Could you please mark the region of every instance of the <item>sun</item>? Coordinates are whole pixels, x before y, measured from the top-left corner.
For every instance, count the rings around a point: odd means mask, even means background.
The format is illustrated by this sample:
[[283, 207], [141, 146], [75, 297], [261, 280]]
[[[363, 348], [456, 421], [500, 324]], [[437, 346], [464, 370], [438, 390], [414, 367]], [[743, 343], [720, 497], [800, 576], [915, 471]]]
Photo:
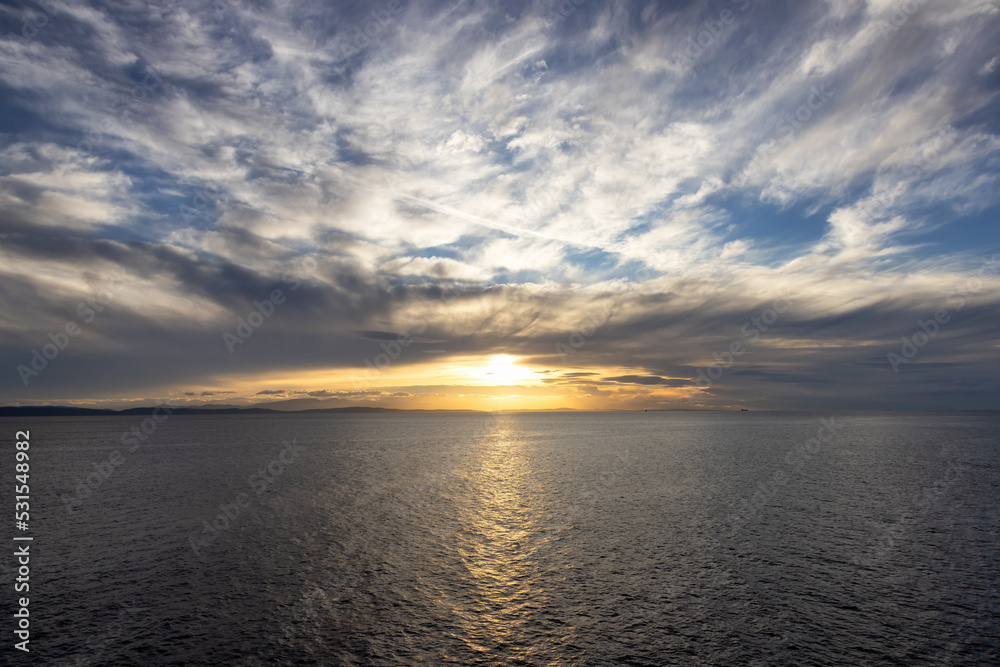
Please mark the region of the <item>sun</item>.
[[534, 374], [530, 369], [517, 365], [517, 358], [511, 355], [498, 354], [490, 356], [486, 366], [475, 373], [492, 384], [509, 384], [521, 382], [532, 379]]

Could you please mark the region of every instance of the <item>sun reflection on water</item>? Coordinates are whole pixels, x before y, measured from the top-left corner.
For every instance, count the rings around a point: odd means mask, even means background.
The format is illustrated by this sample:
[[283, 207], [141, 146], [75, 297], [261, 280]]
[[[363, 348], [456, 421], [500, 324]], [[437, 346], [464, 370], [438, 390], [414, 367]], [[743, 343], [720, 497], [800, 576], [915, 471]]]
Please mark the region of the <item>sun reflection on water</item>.
[[[473, 487], [467, 497], [468, 502], [459, 507], [459, 519], [465, 530], [459, 550], [460, 556], [469, 574], [467, 591], [461, 610], [465, 641], [477, 652], [507, 659], [522, 658], [539, 649], [526, 640], [536, 610], [545, 606], [547, 593], [539, 584], [539, 551], [543, 544], [539, 538], [542, 519], [533, 502], [541, 495], [532, 474], [529, 455], [514, 415], [493, 415], [489, 428], [479, 444], [478, 456], [471, 460], [469, 474]], [[510, 654], [516, 648], [525, 655]]]

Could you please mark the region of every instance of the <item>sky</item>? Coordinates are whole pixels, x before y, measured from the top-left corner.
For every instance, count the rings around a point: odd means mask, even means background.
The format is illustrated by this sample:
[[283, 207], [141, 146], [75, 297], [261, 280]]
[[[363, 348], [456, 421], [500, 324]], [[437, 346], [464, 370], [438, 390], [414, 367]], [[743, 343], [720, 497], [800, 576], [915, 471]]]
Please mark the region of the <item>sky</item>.
[[1000, 2], [979, 0], [860, 0], [661, 2], [574, 0], [527, 2], [147, 2], [0, 2], [0, 405], [237, 405], [314, 398], [331, 407], [359, 405], [423, 409], [997, 409], [1000, 395], [1000, 230]]

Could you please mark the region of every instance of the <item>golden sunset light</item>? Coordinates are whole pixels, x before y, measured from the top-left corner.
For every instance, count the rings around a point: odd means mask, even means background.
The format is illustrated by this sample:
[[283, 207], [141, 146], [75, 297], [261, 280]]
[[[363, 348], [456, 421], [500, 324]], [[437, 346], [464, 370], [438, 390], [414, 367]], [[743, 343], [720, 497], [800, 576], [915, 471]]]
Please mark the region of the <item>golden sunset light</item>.
[[[495, 355], [439, 357], [407, 365], [397, 362], [378, 369], [373, 365], [360, 368], [312, 370], [263, 376], [223, 376], [191, 397], [171, 396], [169, 400], [182, 404], [187, 401], [197, 405], [202, 399], [200, 393], [213, 394], [226, 386], [232, 391], [225, 400], [230, 403], [250, 403], [262, 401], [306, 401], [292, 404], [302, 408], [336, 407], [350, 405], [376, 405], [393, 408], [457, 410], [596, 410], [703, 409], [702, 388], [679, 381], [648, 375], [631, 375], [626, 367], [574, 367], [558, 370], [512, 353]], [[256, 395], [254, 390], [261, 382], [284, 389]]]

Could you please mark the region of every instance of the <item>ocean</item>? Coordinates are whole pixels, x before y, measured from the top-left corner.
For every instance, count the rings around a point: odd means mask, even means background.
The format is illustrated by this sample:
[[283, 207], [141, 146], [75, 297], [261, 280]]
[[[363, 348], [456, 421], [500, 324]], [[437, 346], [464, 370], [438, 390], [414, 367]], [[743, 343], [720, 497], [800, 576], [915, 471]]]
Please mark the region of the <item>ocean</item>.
[[[7, 431], [31, 430], [31, 664], [69, 665], [1000, 665], [1000, 416], [993, 414], [753, 412], [311, 414], [3, 419]], [[11, 556], [3, 564], [4, 576], [12, 582], [17, 564]], [[13, 443], [5, 471], [13, 477]]]

